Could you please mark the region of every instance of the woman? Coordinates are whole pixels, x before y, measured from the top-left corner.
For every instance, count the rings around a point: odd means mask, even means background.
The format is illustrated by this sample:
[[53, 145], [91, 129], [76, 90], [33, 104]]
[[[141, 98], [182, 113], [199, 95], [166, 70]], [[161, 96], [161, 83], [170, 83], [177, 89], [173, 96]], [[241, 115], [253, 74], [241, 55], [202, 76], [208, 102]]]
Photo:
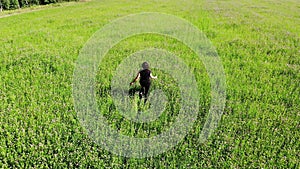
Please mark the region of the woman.
[[137, 75], [134, 80], [129, 84], [132, 85], [139, 79], [140, 79], [139, 82], [141, 86], [141, 88], [139, 92], [139, 97], [141, 100], [144, 95], [145, 99], [145, 101], [144, 102], [145, 104], [148, 98], [148, 92], [150, 88], [151, 82], [150, 78], [151, 79], [156, 79], [157, 77], [158, 76], [153, 76], [150, 69], [149, 68], [149, 64], [146, 62], [145, 61], [142, 65], [142, 67], [143, 69], [139, 71]]

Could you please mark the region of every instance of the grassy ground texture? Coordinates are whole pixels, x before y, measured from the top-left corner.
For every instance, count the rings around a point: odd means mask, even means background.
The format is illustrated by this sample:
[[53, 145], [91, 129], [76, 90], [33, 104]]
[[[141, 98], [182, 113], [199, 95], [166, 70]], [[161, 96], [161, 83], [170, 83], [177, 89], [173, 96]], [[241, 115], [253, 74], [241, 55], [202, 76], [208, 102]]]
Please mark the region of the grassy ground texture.
[[[206, 167], [223, 168], [299, 168], [300, 131], [300, 86], [300, 38], [300, 2], [296, 0], [257, 0], [183, 1], [133, 0], [127, 1], [101, 0], [47, 8], [37, 11], [0, 18], [0, 168], [50, 167], [55, 168], [93, 167], [100, 168], [105, 167], [118, 168], [122, 167], [139, 168], [202, 168]], [[108, 91], [113, 71], [123, 58], [136, 51], [150, 47], [160, 47], [177, 54], [193, 69], [201, 95], [199, 117], [189, 134], [173, 149], [157, 156], [142, 159], [128, 158], [117, 156], [97, 145], [83, 130], [76, 115], [72, 93], [72, 81], [74, 68], [79, 52], [89, 38], [106, 24], [122, 16], [141, 12], [161, 12], [175, 15], [185, 19], [192, 23], [205, 33], [217, 50], [222, 60], [226, 75], [227, 95], [226, 107], [218, 128], [206, 143], [200, 144], [197, 139], [208, 111], [210, 99], [209, 79], [200, 60], [191, 59], [196, 55], [183, 44], [171, 38], [157, 35], [141, 35], [128, 38], [112, 48], [99, 68], [103, 73], [97, 75], [96, 92], [99, 96], [97, 100], [100, 108], [112, 127], [117, 128], [124, 134], [145, 137], [145, 132], [149, 135], [155, 135], [168, 128], [176, 115], [171, 106], [166, 108], [170, 113], [165, 113], [155, 122], [140, 126], [123, 119], [113, 108], [113, 104]], [[173, 79], [159, 70], [153, 70], [162, 79], [155, 81], [153, 85], [163, 89]], [[164, 90], [170, 94], [177, 89], [175, 84], [170, 91]], [[177, 100], [173, 100], [175, 106]]]

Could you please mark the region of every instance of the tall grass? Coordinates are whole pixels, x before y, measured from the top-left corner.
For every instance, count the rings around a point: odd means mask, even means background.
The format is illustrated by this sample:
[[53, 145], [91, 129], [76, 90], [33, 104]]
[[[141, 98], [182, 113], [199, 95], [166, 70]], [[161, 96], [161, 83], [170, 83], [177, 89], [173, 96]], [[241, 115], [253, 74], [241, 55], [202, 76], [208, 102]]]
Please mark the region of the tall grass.
[[[175, 1], [108, 1], [104, 0], [77, 4], [58, 8], [51, 8], [35, 12], [0, 18], [0, 102], [0, 168], [22, 168], [33, 167], [37, 168], [48, 167], [54, 168], [95, 167], [100, 168], [105, 167], [118, 168], [122, 167], [139, 168], [201, 168], [208, 167], [219, 168], [224, 167], [243, 168], [247, 167], [256, 168], [299, 168], [299, 102], [299, 78], [300, 73], [299, 44], [299, 4], [298, 0], [256, 1]], [[117, 156], [105, 150], [93, 142], [83, 130], [77, 118], [72, 97], [72, 76], [78, 54], [85, 42], [100, 28], [118, 17], [145, 11], [169, 13], [186, 19], [194, 24], [206, 34], [216, 48], [223, 62], [227, 81], [227, 99], [225, 111], [218, 128], [206, 143], [200, 144], [198, 138], [209, 107], [210, 89], [208, 76], [201, 61], [195, 59], [195, 54], [184, 45], [176, 40], [156, 35], [141, 35], [126, 39], [112, 49], [99, 69], [106, 72], [97, 75], [96, 89], [105, 95], [97, 97], [100, 108], [107, 109], [104, 113], [112, 127], [119, 129], [123, 134], [145, 137], [155, 135], [167, 129], [176, 115], [176, 111], [171, 111], [171, 107], [156, 121], [146, 124], [133, 123], [123, 118], [117, 111], [113, 111], [113, 104], [109, 95], [109, 86], [113, 71], [123, 58], [138, 50], [150, 47], [158, 47], [171, 51], [181, 57], [193, 70], [201, 94], [199, 115], [197, 121], [188, 135], [173, 149], [160, 155], [143, 159], [128, 158]], [[153, 88], [159, 87], [168, 92], [177, 91], [175, 84], [169, 90], [163, 88], [173, 79], [159, 70], [153, 70], [162, 79], [153, 83]]]

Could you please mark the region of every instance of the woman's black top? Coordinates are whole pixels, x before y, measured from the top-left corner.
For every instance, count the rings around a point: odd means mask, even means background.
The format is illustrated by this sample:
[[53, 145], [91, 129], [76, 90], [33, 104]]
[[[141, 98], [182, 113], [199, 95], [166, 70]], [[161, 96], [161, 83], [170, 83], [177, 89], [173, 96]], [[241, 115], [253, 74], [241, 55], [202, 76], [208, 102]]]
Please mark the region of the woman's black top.
[[150, 82], [151, 75], [150, 77], [151, 71], [149, 69], [146, 69], [142, 70], [138, 73], [140, 73], [140, 83], [150, 83], [151, 81]]

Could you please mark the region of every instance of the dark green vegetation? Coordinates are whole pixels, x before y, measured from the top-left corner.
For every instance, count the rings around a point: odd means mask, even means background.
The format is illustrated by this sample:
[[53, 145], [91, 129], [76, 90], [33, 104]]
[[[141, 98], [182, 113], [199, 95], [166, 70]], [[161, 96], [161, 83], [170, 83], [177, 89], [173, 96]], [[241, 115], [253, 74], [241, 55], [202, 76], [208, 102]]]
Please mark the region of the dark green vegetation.
[[[265, 168], [299, 168], [300, 131], [300, 97], [300, 62], [299, 35], [300, 29], [299, 12], [300, 4], [298, 0], [250, 1], [243, 0], [205, 1], [114, 1], [108, 0], [98, 2], [76, 3], [70, 6], [53, 8], [4, 18], [0, 18], [0, 168], [49, 167], [57, 168], [92, 167], [107, 167], [118, 168], [122, 167], [139, 168], [191, 167], [196, 168], [202, 167]], [[218, 128], [210, 139], [204, 145], [197, 142], [209, 105], [209, 81], [202, 64], [193, 64], [193, 53], [185, 46], [176, 40], [155, 35], [140, 35], [124, 40], [110, 51], [107, 57], [116, 57], [116, 61], [107, 59], [99, 69], [107, 67], [107, 75], [99, 75], [97, 86], [99, 90], [107, 91], [112, 71], [121, 58], [138, 50], [154, 46], [164, 48], [179, 55], [192, 67], [199, 85], [199, 91], [202, 95], [200, 105], [199, 119], [185, 139], [172, 150], [155, 157], [144, 159], [125, 158], [114, 155], [95, 144], [84, 132], [78, 121], [74, 107], [72, 95], [72, 78], [76, 60], [80, 50], [93, 33], [109, 22], [119, 17], [144, 11], [169, 13], [186, 19], [203, 31], [215, 46], [223, 62], [227, 80], [227, 99], [226, 108]], [[127, 121], [121, 121], [117, 112], [110, 116], [108, 112], [104, 112], [113, 127], [120, 126], [123, 133], [131, 134], [130, 127], [135, 127]], [[162, 124], [153, 123], [152, 136], [169, 127], [168, 121], [175, 119], [164, 114], [160, 119]], [[157, 70], [157, 74], [165, 80], [172, 79]], [[141, 138], [143, 130], [147, 132], [146, 126], [140, 132]], [[104, 103], [110, 103], [109, 97]], [[102, 103], [100, 97], [97, 102]]]
[[28, 7], [36, 5], [43, 5], [55, 3], [67, 2], [74, 1], [78, 1], [76, 0], [0, 0], [0, 9], [2, 10], [15, 9], [19, 8]]

